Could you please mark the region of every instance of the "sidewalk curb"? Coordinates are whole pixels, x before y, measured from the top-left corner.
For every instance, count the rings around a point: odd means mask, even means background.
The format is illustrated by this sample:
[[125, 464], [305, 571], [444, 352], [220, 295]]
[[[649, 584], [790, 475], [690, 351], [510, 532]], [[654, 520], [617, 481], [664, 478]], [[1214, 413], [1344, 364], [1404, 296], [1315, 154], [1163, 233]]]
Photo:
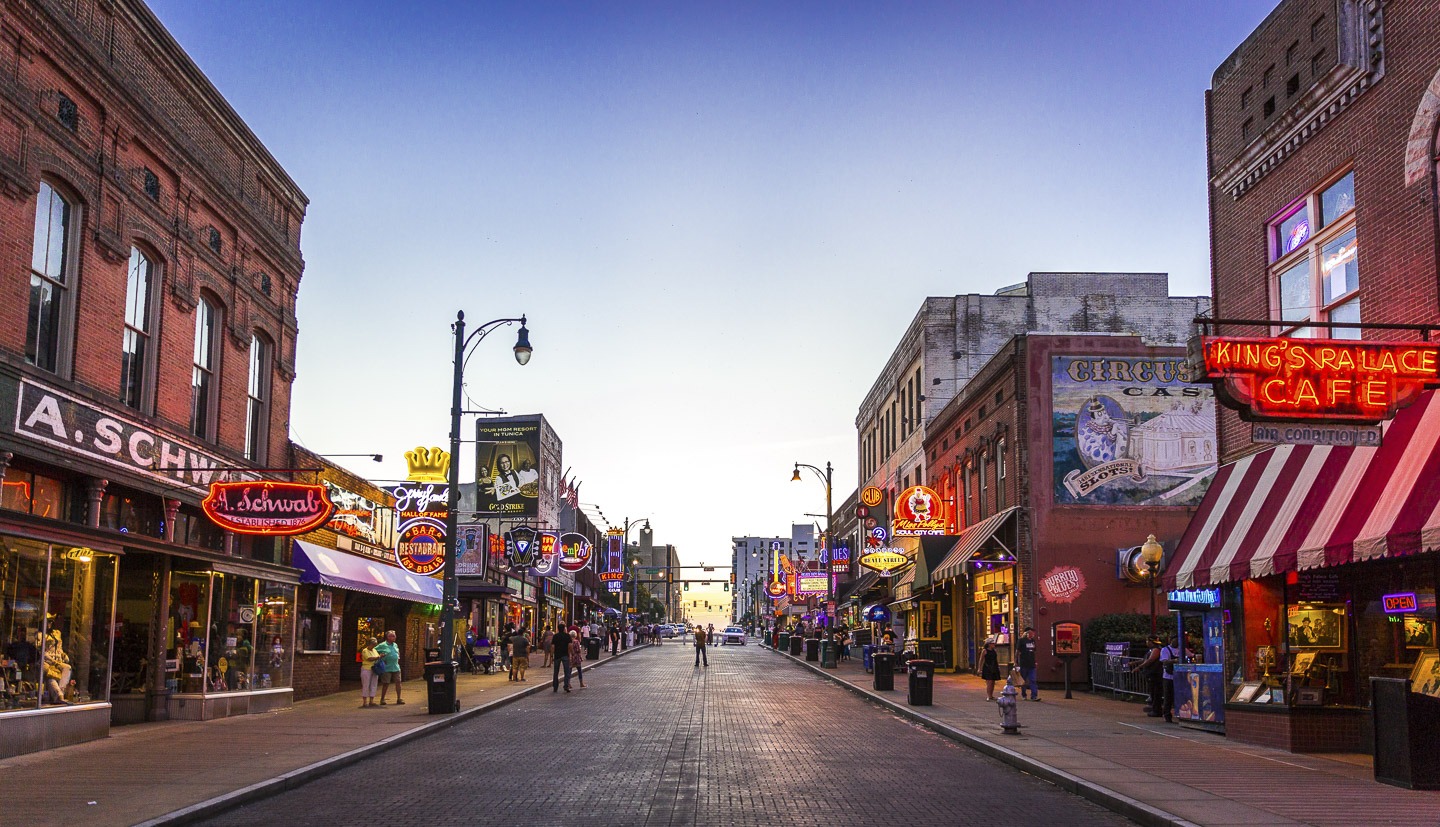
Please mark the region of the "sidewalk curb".
[[1195, 823], [1152, 805], [1125, 795], [976, 736], [919, 712], [908, 705], [888, 698], [845, 681], [837, 675], [762, 643], [762, 647], [781, 654], [788, 660], [818, 674], [865, 699], [873, 702], [932, 730], [941, 735], [1086, 799], [1146, 827], [1201, 827]]
[[[416, 727], [381, 740], [282, 774], [277, 776], [139, 823], [133, 827], [157, 827], [189, 824], [245, 805], [253, 801], [303, 786], [311, 781], [345, 768], [366, 758], [449, 728], [502, 706], [543, 691], [548, 681], [507, 696], [490, 701]], [[606, 664], [651, 645], [635, 646], [593, 664], [590, 669]]]

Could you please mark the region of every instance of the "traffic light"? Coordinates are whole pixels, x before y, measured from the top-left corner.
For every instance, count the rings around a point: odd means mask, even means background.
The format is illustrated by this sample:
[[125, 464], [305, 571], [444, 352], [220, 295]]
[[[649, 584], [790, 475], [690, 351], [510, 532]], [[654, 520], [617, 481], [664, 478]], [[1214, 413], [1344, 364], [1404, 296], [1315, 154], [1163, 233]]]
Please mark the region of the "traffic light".
[[724, 584], [724, 590], [725, 592], [729, 592], [730, 585], [731, 584], [728, 583]]
[[690, 582], [685, 580], [684, 585], [684, 590], [690, 590]]

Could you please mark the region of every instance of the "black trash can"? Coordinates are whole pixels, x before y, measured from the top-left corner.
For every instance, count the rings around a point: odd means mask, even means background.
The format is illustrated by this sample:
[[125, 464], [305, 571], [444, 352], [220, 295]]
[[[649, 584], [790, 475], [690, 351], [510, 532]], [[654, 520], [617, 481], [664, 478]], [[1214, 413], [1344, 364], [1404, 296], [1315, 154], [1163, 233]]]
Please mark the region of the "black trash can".
[[875, 691], [889, 691], [894, 689], [894, 670], [895, 655], [891, 652], [876, 652], [873, 656], [874, 669], [872, 686]]
[[460, 711], [455, 685], [458, 663], [452, 660], [448, 663], [437, 661], [424, 663], [424, 679], [427, 690], [428, 710], [429, 714], [448, 714]]
[[1411, 683], [1408, 679], [1371, 677], [1372, 715], [1374, 731], [1374, 779], [1379, 782], [1414, 790], [1440, 790], [1440, 754], [1432, 746], [1440, 735], [1440, 701], [1411, 691]]
[[908, 679], [907, 702], [911, 706], [932, 705], [933, 694], [934, 660], [913, 658], [907, 662]]
[[782, 653], [788, 651], [789, 647], [790, 634], [787, 632], [776, 632], [774, 636], [773, 644], [776, 649]]
[[595, 661], [599, 659], [601, 655], [601, 651], [602, 639], [597, 637], [585, 638], [585, 657], [587, 661]]
[[789, 654], [798, 657], [802, 655], [804, 639], [797, 635], [792, 635], [790, 638], [790, 645]]
[[820, 640], [816, 638], [811, 638], [805, 640], [805, 661], [819, 662]]

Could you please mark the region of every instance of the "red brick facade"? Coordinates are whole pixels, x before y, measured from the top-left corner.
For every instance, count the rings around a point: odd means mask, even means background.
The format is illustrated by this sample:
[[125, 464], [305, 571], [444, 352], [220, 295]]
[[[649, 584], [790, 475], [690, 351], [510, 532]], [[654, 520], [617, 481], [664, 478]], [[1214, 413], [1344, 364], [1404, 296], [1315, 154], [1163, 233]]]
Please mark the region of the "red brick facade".
[[[181, 436], [189, 433], [196, 301], [204, 295], [221, 313], [216, 339], [217, 417], [212, 446], [240, 462], [244, 453], [249, 351], [253, 331], [272, 344], [267, 452], [260, 459], [284, 457], [294, 368], [295, 298], [303, 268], [298, 236], [307, 203], [304, 195], [193, 65], [148, 9], [138, 2], [84, 3], [33, 0], [6, 4], [0, 14], [0, 216], [0, 260], [9, 276], [0, 280], [0, 359], [103, 401], [118, 400], [128, 263], [132, 246], [143, 251], [159, 270], [151, 291], [152, 370], [138, 413], [157, 427]], [[72, 203], [67, 322], [62, 325], [61, 361], [52, 373], [26, 365], [27, 314], [37, 194], [43, 181]]]
[[[1267, 274], [1271, 252], [1266, 228], [1286, 207], [1334, 175], [1353, 168], [1362, 322], [1440, 324], [1434, 159], [1435, 109], [1440, 88], [1440, 6], [1434, 2], [1363, 3], [1350, 0], [1287, 0], [1218, 68], [1206, 97], [1209, 157], [1214, 315], [1223, 318], [1266, 319], [1279, 317], [1278, 301]], [[1225, 462], [1253, 451], [1248, 426], [1227, 410], [1221, 416], [1221, 453]], [[1422, 175], [1416, 180], [1411, 136], [1417, 130], [1423, 137]], [[1227, 335], [1268, 335], [1264, 328], [1225, 329]], [[1410, 334], [1369, 330], [1364, 338], [1402, 338]], [[1266, 118], [1263, 105], [1274, 97], [1276, 110]], [[1298, 88], [1291, 94], [1286, 83], [1298, 74]], [[1240, 138], [1251, 121], [1249, 140]]]

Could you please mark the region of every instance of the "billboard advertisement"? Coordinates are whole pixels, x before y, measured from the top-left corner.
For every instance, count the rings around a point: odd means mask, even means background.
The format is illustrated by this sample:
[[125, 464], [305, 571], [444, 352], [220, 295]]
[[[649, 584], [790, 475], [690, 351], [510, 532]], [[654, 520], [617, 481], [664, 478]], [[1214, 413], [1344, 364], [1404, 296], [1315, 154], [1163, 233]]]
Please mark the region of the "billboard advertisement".
[[1052, 357], [1052, 434], [1055, 505], [1098, 505], [1195, 506], [1200, 502], [1217, 467], [1214, 390], [1190, 380], [1198, 378], [1184, 356], [1129, 357], [1070, 355]]
[[477, 421], [477, 441], [478, 513], [511, 517], [538, 518], [541, 481], [541, 421], [537, 417], [525, 420], [507, 419]]

